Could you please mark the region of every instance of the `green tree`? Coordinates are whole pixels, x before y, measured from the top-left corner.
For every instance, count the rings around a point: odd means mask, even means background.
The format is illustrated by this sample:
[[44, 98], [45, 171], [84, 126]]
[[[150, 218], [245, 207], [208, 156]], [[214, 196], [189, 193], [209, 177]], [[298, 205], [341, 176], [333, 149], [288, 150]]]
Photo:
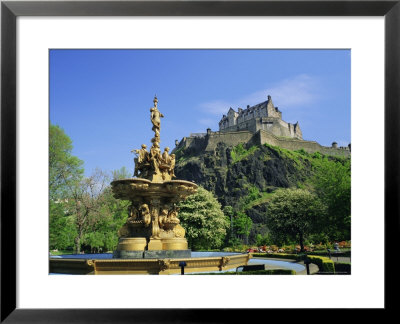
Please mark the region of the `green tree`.
[[325, 232], [331, 240], [346, 240], [350, 239], [351, 207], [351, 164], [349, 159], [342, 161], [329, 160], [325, 159], [318, 167], [315, 173], [313, 180], [315, 191], [321, 200], [327, 207], [327, 211], [323, 226]]
[[[118, 242], [117, 232], [127, 218], [127, 201], [118, 200], [113, 197], [112, 191], [109, 185], [111, 178], [108, 174], [98, 169], [89, 177], [83, 177], [83, 161], [72, 155], [72, 141], [59, 126], [50, 125], [49, 152], [49, 192], [50, 199], [49, 203], [50, 219], [50, 249], [66, 249], [74, 247], [75, 253], [80, 253], [82, 245], [91, 250], [98, 249], [114, 250]], [[126, 168], [122, 168], [111, 173], [114, 180], [131, 177]]]
[[229, 221], [230, 222], [229, 229], [229, 235], [228, 239], [233, 237], [234, 233], [233, 228], [233, 224], [234, 210], [232, 206], [226, 206], [223, 208], [223, 212], [225, 216]]
[[245, 244], [248, 244], [248, 239], [253, 223], [250, 217], [249, 217], [243, 212], [237, 212], [237, 213], [234, 218], [234, 230], [235, 234], [240, 236], [242, 240], [244, 240]]
[[64, 250], [73, 247], [74, 241], [76, 234], [76, 230], [74, 225], [74, 221], [73, 217], [66, 208], [66, 204], [62, 201], [56, 201], [50, 200], [49, 205], [49, 247], [51, 250], [56, 249]]
[[120, 180], [130, 178], [132, 177], [132, 172], [131, 174], [125, 166], [124, 166], [120, 168], [120, 169], [112, 171], [112, 177], [113, 181], [116, 180]]
[[302, 252], [304, 250], [304, 242], [308, 235], [316, 233], [320, 230], [320, 220], [323, 216], [325, 212], [324, 207], [316, 195], [304, 189], [277, 189], [268, 206], [268, 211], [267, 224], [270, 231], [278, 240], [290, 239], [295, 240], [299, 243]]
[[181, 221], [181, 225], [186, 229], [186, 236], [190, 248], [195, 250], [219, 248], [223, 244], [229, 225], [229, 221], [222, 211], [220, 203], [217, 200], [212, 193], [201, 187], [199, 187], [197, 193], [188, 197], [186, 200], [178, 204], [180, 211], [178, 216]]
[[63, 129], [56, 125], [50, 125], [49, 134], [49, 187], [50, 199], [55, 200], [65, 199], [67, 185], [77, 181], [80, 181], [83, 175], [84, 170], [82, 166], [84, 162], [72, 155], [72, 140], [65, 133]]
[[[108, 198], [106, 188], [110, 181], [110, 177], [105, 173], [99, 169], [96, 169], [91, 176], [83, 178], [80, 182], [71, 183], [68, 187], [70, 198], [68, 201], [70, 210], [74, 216], [74, 222], [76, 229], [76, 235], [74, 239], [75, 249], [75, 253], [80, 253], [84, 237], [88, 235], [88, 233], [95, 232], [97, 226], [99, 222], [103, 222], [106, 218], [110, 217], [110, 212], [109, 208], [106, 208], [107, 198]], [[99, 236], [97, 235], [95, 240], [92, 234], [90, 242], [98, 242]]]
[[[128, 206], [131, 202], [114, 198], [112, 191], [111, 186], [106, 186], [102, 193], [101, 200], [95, 213], [96, 221], [91, 223], [83, 237], [83, 244], [88, 247], [89, 247], [92, 252], [95, 249], [99, 250], [100, 248], [104, 251], [114, 251], [118, 243], [118, 231], [124, 224], [128, 216]], [[123, 174], [121, 178], [126, 178]]]
[[73, 184], [79, 182], [83, 176], [83, 161], [72, 155], [72, 141], [59, 126], [54, 125], [50, 125], [49, 134], [49, 245], [50, 249], [66, 249], [73, 246], [73, 240], [76, 235], [72, 214], [69, 205], [70, 196], [69, 193], [69, 187]]

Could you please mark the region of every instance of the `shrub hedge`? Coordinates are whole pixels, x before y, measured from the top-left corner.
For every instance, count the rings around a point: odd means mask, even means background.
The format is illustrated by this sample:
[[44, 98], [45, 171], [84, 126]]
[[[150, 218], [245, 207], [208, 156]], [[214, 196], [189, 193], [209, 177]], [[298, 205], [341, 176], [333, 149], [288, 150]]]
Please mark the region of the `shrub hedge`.
[[308, 257], [312, 263], [316, 264], [319, 268], [320, 273], [321, 272], [324, 272], [335, 273], [335, 268], [334, 263], [329, 257], [317, 256], [313, 256], [309, 255]]
[[[307, 252], [308, 255], [312, 255], [327, 256], [329, 255], [327, 251], [317, 251], [315, 252]], [[351, 257], [351, 251], [341, 251], [340, 255], [337, 255], [340, 257]], [[331, 255], [332, 257], [336, 257], [337, 256], [333, 250], [332, 252], [331, 250]]]
[[[319, 268], [319, 272], [324, 272], [335, 273], [335, 269], [334, 262], [328, 257], [311, 255], [307, 255], [311, 262], [312, 263], [316, 264]], [[271, 254], [269, 253], [252, 253], [253, 257], [276, 258], [289, 259], [299, 261], [304, 260], [304, 255], [295, 255], [291, 254], [275, 253]]]

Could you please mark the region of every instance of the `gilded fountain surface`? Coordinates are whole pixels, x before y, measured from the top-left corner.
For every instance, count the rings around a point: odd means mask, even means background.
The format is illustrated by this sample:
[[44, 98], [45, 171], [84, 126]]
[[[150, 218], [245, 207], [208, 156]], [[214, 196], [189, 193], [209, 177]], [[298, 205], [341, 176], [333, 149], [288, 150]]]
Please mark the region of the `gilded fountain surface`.
[[152, 145], [148, 152], [146, 144], [142, 144], [140, 149], [135, 149], [131, 151], [137, 155], [134, 159], [135, 165], [134, 178], [113, 181], [111, 185], [115, 198], [131, 201], [128, 210], [129, 216], [125, 224], [119, 231], [119, 243], [114, 255], [119, 258], [164, 257], [189, 257], [190, 253], [185, 235], [185, 230], [181, 225], [178, 217], [179, 209], [176, 204], [198, 191], [195, 183], [183, 180], [174, 180], [175, 155], [170, 153], [167, 146], [161, 154], [160, 141], [161, 119], [165, 116], [157, 109], [158, 100], [156, 96], [153, 101], [154, 105], [150, 110], [150, 119], [153, 126], [154, 137], [151, 139]]
[[128, 217], [125, 223], [118, 232], [119, 240], [117, 248], [112, 255], [108, 253], [96, 255], [73, 255], [55, 256], [50, 258], [50, 273], [77, 274], [176, 274], [181, 273], [184, 266], [186, 272], [224, 271], [248, 264], [252, 254], [228, 253], [215, 253], [219, 255], [194, 257], [185, 238], [185, 229], [180, 225], [178, 203], [197, 191], [197, 185], [192, 182], [174, 179], [175, 155], [170, 153], [167, 146], [161, 154], [160, 145], [160, 132], [161, 120], [164, 116], [157, 108], [158, 99], [154, 97], [154, 105], [150, 110], [154, 136], [151, 140], [152, 146], [148, 152], [146, 144], [142, 144], [140, 149], [131, 150], [136, 155], [134, 159], [135, 165], [134, 178], [113, 181], [111, 185], [115, 198], [129, 201]]

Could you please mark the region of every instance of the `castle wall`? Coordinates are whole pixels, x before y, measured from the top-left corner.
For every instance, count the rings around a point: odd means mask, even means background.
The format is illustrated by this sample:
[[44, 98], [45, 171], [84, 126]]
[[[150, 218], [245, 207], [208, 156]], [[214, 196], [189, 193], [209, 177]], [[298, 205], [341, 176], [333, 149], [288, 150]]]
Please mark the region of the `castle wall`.
[[297, 122], [295, 129], [295, 133], [296, 135], [294, 136], [300, 139], [303, 139], [302, 134], [302, 132], [298, 123]]
[[314, 141], [309, 141], [294, 139], [277, 138], [277, 137], [270, 133], [262, 130], [259, 131], [261, 132], [257, 132], [252, 140], [253, 143], [267, 144], [280, 147], [286, 149], [293, 150], [297, 150], [304, 149], [306, 152], [311, 153], [319, 152], [323, 154], [339, 156], [350, 156], [351, 152], [347, 149], [336, 149], [329, 147], [322, 146], [318, 143]]
[[217, 145], [219, 142], [223, 142], [229, 146], [235, 146], [239, 144], [240, 143], [246, 143], [250, 141], [253, 135], [251, 132], [247, 131], [239, 131], [237, 132], [213, 132], [208, 138], [208, 142], [205, 151], [213, 151], [216, 149]]
[[204, 150], [207, 144], [207, 136], [201, 136], [203, 137], [196, 136], [192, 136], [190, 137], [184, 137], [179, 143], [171, 152], [171, 154], [176, 152], [177, 150], [184, 149], [189, 150], [193, 153], [198, 152]]
[[228, 132], [245, 131], [249, 131], [255, 133], [258, 129], [256, 123], [256, 119], [250, 119], [250, 120], [243, 122], [239, 123], [236, 125], [230, 127], [226, 127], [220, 131], [224, 132]]
[[297, 150], [304, 149], [306, 152], [311, 153], [319, 152], [323, 154], [335, 156], [344, 156], [348, 157], [352, 154], [348, 148], [335, 148], [322, 146], [318, 143], [314, 141], [307, 141], [294, 138], [286, 138], [278, 137], [265, 130], [260, 130], [255, 133], [248, 131], [220, 132], [212, 132], [211, 134], [204, 137], [185, 137], [171, 153], [181, 148], [188, 149], [193, 152], [208, 151], [214, 151], [216, 148], [218, 143], [222, 142], [229, 146], [235, 146], [241, 143], [251, 145], [268, 144], [290, 150]]
[[[293, 124], [290, 124], [277, 118], [263, 118], [256, 120], [255, 129], [249, 129], [254, 133], [258, 131], [258, 130], [262, 130], [270, 132], [274, 135], [284, 137], [297, 138], [302, 139], [302, 134], [295, 132]], [[297, 129], [299, 130], [299, 126]]]
[[294, 124], [289, 124], [282, 120], [277, 118], [267, 117], [261, 118], [251, 119], [245, 122], [239, 123], [237, 125], [223, 129], [223, 133], [224, 132], [249, 131], [255, 134], [259, 130], [263, 130], [268, 131], [277, 136], [296, 138], [301, 138], [301, 133], [299, 134], [294, 132]]

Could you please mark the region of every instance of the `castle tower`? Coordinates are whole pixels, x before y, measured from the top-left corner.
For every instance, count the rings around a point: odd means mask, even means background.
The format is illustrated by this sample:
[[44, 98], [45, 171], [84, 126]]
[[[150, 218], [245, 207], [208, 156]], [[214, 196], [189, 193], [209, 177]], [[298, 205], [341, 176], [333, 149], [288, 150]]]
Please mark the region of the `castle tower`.
[[238, 113], [233, 110], [232, 107], [229, 110], [227, 115], [228, 119], [228, 127], [232, 127], [236, 125], [237, 123], [237, 121]]
[[293, 124], [288, 123], [282, 120], [282, 113], [273, 103], [272, 98], [269, 94], [266, 101], [253, 106], [247, 105], [247, 109], [238, 108], [237, 113], [231, 106], [226, 115], [223, 116], [219, 123], [219, 132], [225, 132], [248, 131], [254, 133], [260, 130], [268, 131], [269, 132], [276, 136], [285, 137], [291, 137], [299, 139], [302, 139], [302, 133], [300, 129], [299, 123]]
[[267, 116], [270, 117], [281, 118], [282, 116], [277, 107], [275, 107], [272, 101], [272, 97], [269, 95], [268, 94], [267, 107]]

